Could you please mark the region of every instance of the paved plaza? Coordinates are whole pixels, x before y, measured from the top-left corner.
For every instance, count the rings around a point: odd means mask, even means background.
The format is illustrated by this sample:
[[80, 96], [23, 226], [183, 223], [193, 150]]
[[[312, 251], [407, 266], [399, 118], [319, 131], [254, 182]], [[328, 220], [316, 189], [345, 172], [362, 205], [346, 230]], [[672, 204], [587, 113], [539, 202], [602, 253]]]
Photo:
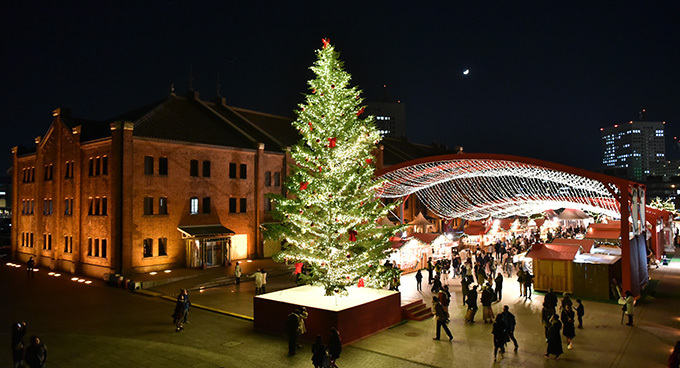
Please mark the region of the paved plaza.
[[[311, 367], [311, 345], [308, 341], [296, 356], [288, 357], [286, 337], [255, 332], [251, 320], [252, 315], [253, 281], [247, 277], [239, 288], [231, 284], [232, 268], [172, 271], [174, 282], [155, 286], [136, 293], [108, 286], [98, 279], [89, 284], [72, 281], [70, 276], [53, 277], [43, 268], [28, 280], [24, 267], [14, 268], [3, 263], [0, 272], [3, 299], [0, 316], [0, 339], [7, 341], [5, 353], [0, 354], [0, 367], [11, 366], [9, 326], [12, 321], [25, 320], [28, 325], [28, 336], [35, 334], [41, 337], [49, 349], [48, 367]], [[453, 293], [450, 310], [453, 341], [433, 341], [435, 323], [431, 320], [406, 322], [344, 347], [338, 366], [346, 367], [663, 367], [675, 341], [680, 340], [680, 261], [650, 271], [655, 291], [636, 304], [634, 328], [621, 324], [621, 308], [613, 303], [584, 300], [586, 311], [583, 330], [577, 330], [573, 350], [566, 350], [560, 361], [544, 359], [546, 345], [540, 320], [542, 294], [536, 293], [530, 302], [520, 298], [516, 278], [506, 279], [502, 302], [493, 305], [496, 313], [503, 305], [508, 305], [517, 318], [516, 338], [521, 346], [516, 354], [510, 348], [503, 358], [494, 364], [491, 325], [481, 322], [481, 309], [474, 325], [464, 325], [459, 279], [448, 280]], [[244, 264], [244, 272], [249, 275], [259, 266], [270, 270], [267, 292], [293, 286], [294, 280], [288, 267], [265, 260]], [[172, 300], [180, 288], [189, 288], [193, 306], [186, 329], [176, 334], [170, 316], [174, 307]], [[423, 294], [416, 292], [413, 273], [402, 278], [402, 299], [406, 301], [421, 298], [429, 302], [431, 295], [425, 284]]]

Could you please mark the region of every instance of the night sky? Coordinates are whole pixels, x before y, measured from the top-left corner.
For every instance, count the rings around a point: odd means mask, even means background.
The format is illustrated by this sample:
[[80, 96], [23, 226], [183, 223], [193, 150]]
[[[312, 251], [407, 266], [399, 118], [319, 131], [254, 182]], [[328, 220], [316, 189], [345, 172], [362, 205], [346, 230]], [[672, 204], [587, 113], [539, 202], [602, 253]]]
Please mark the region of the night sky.
[[680, 1], [456, 1], [450, 2], [370, 1], [269, 1], [164, 1], [2, 2], [2, 65], [0, 79], [2, 118], [0, 145], [8, 160], [0, 160], [1, 170], [8, 167], [11, 146], [32, 146], [34, 137], [45, 134], [51, 122], [51, 110], [68, 106], [78, 118], [105, 119], [167, 97], [173, 82], [178, 95], [189, 89], [189, 74], [193, 75], [193, 87], [205, 100], [215, 97], [219, 80], [220, 92], [230, 105], [291, 117], [313, 75], [309, 69], [323, 38], [329, 38], [339, 51], [347, 69], [368, 100], [382, 96], [384, 84], [392, 97], [406, 104], [409, 139], [416, 142], [462, 145], [466, 152], [514, 154], [597, 170], [600, 162], [600, 127], [637, 120], [640, 109], [647, 108], [646, 121], [666, 121], [669, 158], [680, 157], [680, 151], [670, 149], [673, 136], [680, 136]]

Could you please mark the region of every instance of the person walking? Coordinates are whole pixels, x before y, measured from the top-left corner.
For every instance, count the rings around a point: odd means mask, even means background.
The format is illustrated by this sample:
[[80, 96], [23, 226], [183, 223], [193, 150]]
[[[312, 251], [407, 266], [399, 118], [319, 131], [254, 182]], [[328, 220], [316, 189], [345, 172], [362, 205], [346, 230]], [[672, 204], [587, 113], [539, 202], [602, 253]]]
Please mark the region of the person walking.
[[261, 271], [260, 269], [257, 269], [253, 275], [254, 279], [255, 287], [255, 295], [257, 295], [261, 294], [262, 285], [263, 285], [264, 276]]
[[476, 290], [478, 285], [474, 285], [470, 291], [469, 291], [466, 299], [466, 303], [468, 307], [465, 317], [465, 322], [470, 324], [475, 323], [474, 318], [478, 308], [477, 305], [477, 300], [478, 294]]
[[463, 306], [466, 305], [466, 299], [468, 295], [469, 291], [469, 286], [471, 282], [469, 276], [462, 276], [461, 284], [461, 288], [462, 300]]
[[416, 273], [415, 277], [417, 284], [417, 291], [422, 291], [422, 282], [423, 276], [421, 270], [422, 269], [418, 269]]
[[634, 299], [631, 292], [628, 289], [620, 299], [619, 298], [618, 304], [623, 305], [622, 309], [624, 314], [628, 317], [628, 323], [625, 324], [633, 327], [633, 318], [634, 314], [633, 310], [634, 304]]
[[560, 356], [563, 352], [562, 344], [561, 339], [561, 335], [562, 325], [557, 314], [554, 314], [551, 318], [547, 341], [547, 351], [544, 357], [549, 358], [551, 354], [554, 355], [556, 360], [560, 360]]
[[553, 288], [549, 288], [549, 290], [544, 297], [544, 303], [549, 306], [554, 307], [558, 306], [557, 305], [557, 295], [554, 293]]
[[322, 368], [324, 364], [324, 360], [327, 355], [327, 351], [320, 334], [318, 334], [312, 347], [312, 362], [315, 368]]
[[26, 348], [25, 355], [25, 361], [27, 365], [31, 368], [43, 368], [47, 359], [47, 349], [45, 345], [41, 342], [39, 337], [35, 336], [31, 336], [30, 340], [31, 344]]
[[297, 342], [299, 331], [299, 326], [300, 322], [297, 308], [288, 315], [284, 325], [284, 329], [288, 335], [288, 355], [291, 356], [296, 354]]
[[22, 321], [20, 322], [12, 323], [11, 332], [12, 351], [13, 365], [14, 368], [18, 368], [23, 367], [24, 356], [25, 348], [23, 339], [26, 333], [26, 323]]
[[509, 311], [509, 307], [506, 305], [503, 306], [503, 311], [501, 315], [506, 326], [506, 331], [509, 340], [513, 341], [514, 345], [514, 351], [516, 352], [518, 349], [518, 344], [516, 339], [514, 336], [514, 332], [516, 324], [516, 319], [514, 315]]
[[235, 281], [235, 285], [240, 285], [241, 277], [242, 273], [242, 269], [240, 263], [241, 262], [236, 262], [235, 268], [234, 271]]
[[502, 272], [500, 272], [496, 275], [495, 280], [495, 289], [496, 301], [500, 302], [502, 298], [502, 292], [503, 284], [504, 278], [503, 280]]
[[448, 313], [449, 306], [450, 304], [450, 294], [449, 290], [448, 285], [444, 285], [439, 291], [437, 297], [440, 303]]
[[563, 329], [562, 334], [566, 337], [568, 345], [567, 349], [572, 350], [572, 342], [575, 335], [575, 323], [574, 319], [575, 315], [571, 304], [567, 304], [564, 309], [561, 313], [561, 321], [563, 325]]
[[495, 319], [492, 329], [493, 338], [494, 346], [494, 363], [497, 359], [497, 354], [500, 349], [501, 358], [505, 352], [505, 346], [507, 342], [508, 337], [506, 327], [501, 314], [498, 314]]
[[433, 276], [434, 266], [432, 263], [432, 257], [429, 257], [427, 262], [426, 269], [428, 272], [428, 284], [432, 284], [433, 282]]
[[442, 284], [440, 279], [438, 278], [440, 277], [435, 277], [433, 281], [431, 291], [432, 293], [436, 293], [442, 288]]
[[184, 293], [185, 289], [180, 289], [180, 292], [177, 298], [174, 312], [172, 316], [176, 329], [176, 333], [183, 329], [182, 321], [184, 320], [185, 314], [187, 310], [185, 306], [186, 297]]
[[31, 256], [27, 262], [27, 278], [29, 277], [33, 278], [34, 276], [34, 270], [35, 262], [32, 256]]
[[585, 311], [581, 299], [577, 299], [576, 301], [577, 303], [575, 308], [578, 319], [578, 328], [581, 329], [583, 324], [583, 318]]
[[342, 344], [340, 336], [338, 331], [335, 327], [331, 327], [329, 340], [328, 345], [328, 351], [330, 359], [330, 368], [337, 368], [336, 361], [340, 356], [342, 349]]
[[561, 299], [560, 306], [560, 313], [565, 309], [567, 305], [571, 306], [573, 309], [573, 303], [571, 299], [570, 298], [570, 294], [566, 292], [564, 293], [563, 294], [563, 298]]
[[449, 315], [448, 313], [439, 302], [438, 298], [434, 295], [432, 298], [432, 313], [434, 314], [436, 321], [436, 335], [432, 340], [440, 340], [441, 327], [443, 328], [449, 338], [449, 341], [453, 340], [453, 337], [447, 325], [449, 322]]
[[551, 319], [554, 314], [555, 316], [555, 307], [544, 301], [542, 310], [541, 315], [541, 322], [544, 328], [544, 332], [546, 340], [547, 341], [549, 331], [551, 324]]

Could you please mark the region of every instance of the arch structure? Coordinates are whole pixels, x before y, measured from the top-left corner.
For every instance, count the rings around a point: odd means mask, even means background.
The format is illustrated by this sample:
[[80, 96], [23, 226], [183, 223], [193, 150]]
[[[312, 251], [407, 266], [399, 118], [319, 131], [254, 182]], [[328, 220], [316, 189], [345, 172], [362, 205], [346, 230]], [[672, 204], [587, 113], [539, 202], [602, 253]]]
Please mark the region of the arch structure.
[[471, 220], [491, 217], [528, 216], [550, 209], [571, 208], [594, 212], [621, 219], [621, 234], [632, 234], [621, 238], [623, 285], [638, 295], [641, 286], [648, 281], [646, 269], [644, 228], [645, 220], [645, 186], [638, 183], [569, 166], [524, 157], [494, 154], [452, 154], [418, 159], [381, 169], [376, 172], [376, 177], [385, 181], [377, 194], [383, 198], [404, 198], [414, 193], [428, 209], [442, 218], [460, 218]]

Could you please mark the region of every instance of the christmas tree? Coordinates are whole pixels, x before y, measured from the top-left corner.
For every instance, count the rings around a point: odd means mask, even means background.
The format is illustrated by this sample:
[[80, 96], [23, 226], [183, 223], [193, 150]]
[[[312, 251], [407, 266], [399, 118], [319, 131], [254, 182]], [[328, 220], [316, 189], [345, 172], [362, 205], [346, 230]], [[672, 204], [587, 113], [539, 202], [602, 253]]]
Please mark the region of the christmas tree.
[[318, 58], [311, 68], [316, 77], [308, 82], [310, 92], [297, 111], [297, 118], [292, 124], [303, 138], [289, 151], [295, 162], [286, 180], [287, 196], [271, 195], [274, 202], [274, 217], [281, 222], [267, 227], [266, 236], [271, 239], [285, 240], [286, 246], [275, 258], [292, 262], [303, 262], [311, 268], [310, 276], [304, 281], [324, 287], [326, 295], [347, 295], [347, 287], [360, 283], [373, 287], [382, 287], [399, 274], [397, 269], [380, 265], [390, 252], [389, 239], [401, 227], [381, 228], [376, 224], [396, 205], [384, 206], [376, 195], [376, 191], [383, 183], [374, 179], [373, 151], [381, 137], [371, 116], [361, 118], [364, 109], [359, 89], [349, 86], [351, 75], [343, 70], [344, 66], [333, 46], [324, 40], [323, 48], [317, 51]]

